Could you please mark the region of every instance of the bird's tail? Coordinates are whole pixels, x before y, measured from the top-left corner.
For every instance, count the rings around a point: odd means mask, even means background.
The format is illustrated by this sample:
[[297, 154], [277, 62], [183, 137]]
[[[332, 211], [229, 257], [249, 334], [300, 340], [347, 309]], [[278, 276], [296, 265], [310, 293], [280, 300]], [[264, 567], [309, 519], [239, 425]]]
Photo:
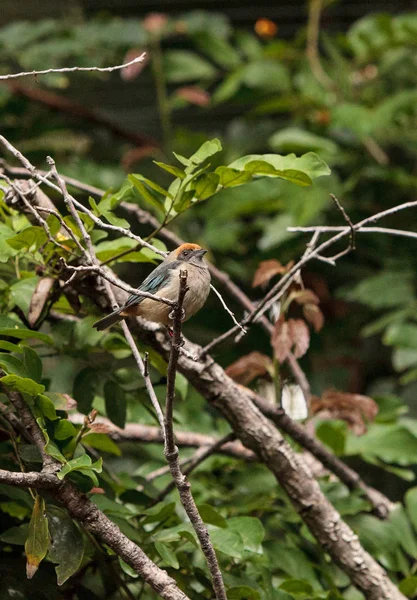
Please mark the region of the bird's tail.
[[106, 316], [92, 325], [99, 331], [106, 329], [120, 321], [125, 317], [120, 315], [121, 309], [117, 309], [117, 310]]

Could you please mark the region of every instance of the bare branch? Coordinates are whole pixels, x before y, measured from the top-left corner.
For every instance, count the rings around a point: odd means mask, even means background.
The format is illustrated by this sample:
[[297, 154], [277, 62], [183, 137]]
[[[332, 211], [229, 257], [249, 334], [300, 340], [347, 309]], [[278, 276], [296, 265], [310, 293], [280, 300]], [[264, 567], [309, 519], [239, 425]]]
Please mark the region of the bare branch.
[[125, 68], [137, 63], [145, 61], [146, 53], [144, 52], [143, 54], [128, 62], [123, 64], [109, 67], [80, 67], [76, 66], [72, 67], [54, 68], [36, 71], [22, 72], [14, 74], [0, 75], [0, 80], [8, 80], [31, 76], [38, 76], [53, 73], [63, 73], [84, 72], [111, 72]]
[[[413, 239], [417, 239], [417, 232], [381, 227], [371, 227], [363, 227], [355, 229], [356, 233], [379, 233], [389, 235], [412, 238]], [[307, 233], [317, 231], [322, 233], [333, 232], [347, 231], [350, 229], [343, 226], [309, 226], [305, 227], [288, 227], [287, 231], [296, 233], [299, 232]]]
[[183, 304], [185, 295], [187, 291], [187, 271], [181, 271], [179, 293], [177, 305], [173, 311], [173, 333], [167, 373], [167, 382], [165, 416], [165, 455], [168, 462], [175, 486], [178, 490], [181, 502], [191, 522], [199, 540], [212, 578], [215, 595], [217, 600], [227, 600], [223, 579], [218, 562], [207, 528], [200, 515], [191, 492], [190, 484], [181, 471], [178, 454], [178, 449], [175, 444], [173, 425], [173, 410], [175, 398], [175, 387], [176, 371], [182, 343], [181, 327], [183, 315]]
[[228, 307], [222, 296], [218, 290], [211, 284], [210, 287], [215, 293], [220, 300], [221, 303], [226, 312], [230, 315], [233, 321], [237, 327], [241, 330], [244, 335], [247, 333], [243, 326], [236, 320], [234, 313], [228, 308]]
[[[183, 465], [186, 461], [187, 467], [183, 471], [183, 477], [187, 476], [209, 457], [218, 452], [221, 451], [222, 447], [235, 439], [235, 433], [230, 433], [208, 446], [203, 446], [197, 449], [197, 450], [193, 456], [183, 461]], [[177, 486], [173, 479], [157, 496], [153, 501], [152, 504], [156, 504], [162, 501], [165, 496], [169, 493]], [[158, 475], [163, 475], [161, 471]], [[158, 470], [162, 471], [162, 469]]]

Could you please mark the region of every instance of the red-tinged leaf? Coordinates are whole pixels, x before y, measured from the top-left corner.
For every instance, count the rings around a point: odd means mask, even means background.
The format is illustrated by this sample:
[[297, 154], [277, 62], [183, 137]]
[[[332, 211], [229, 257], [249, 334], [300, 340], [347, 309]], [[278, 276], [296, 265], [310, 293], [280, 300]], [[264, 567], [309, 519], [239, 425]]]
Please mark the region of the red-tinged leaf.
[[318, 297], [312, 290], [308, 289], [303, 289], [293, 294], [294, 299], [297, 303], [302, 305], [309, 304], [318, 305], [320, 301]]
[[[135, 79], [142, 71], [146, 65], [148, 61], [148, 55], [146, 54], [143, 60], [139, 62], [130, 65], [120, 70], [120, 75], [123, 80], [128, 81]], [[142, 55], [144, 51], [139, 49], [130, 49], [126, 54], [123, 60], [123, 63], [127, 63], [132, 61], [136, 58]]]
[[143, 28], [150, 33], [154, 33], [154, 34], [162, 32], [162, 31], [168, 22], [168, 16], [162, 13], [158, 13], [150, 13], [143, 19], [142, 24]]
[[258, 267], [253, 280], [252, 287], [256, 287], [258, 286], [267, 284], [271, 278], [278, 274], [284, 274], [293, 266], [294, 262], [290, 261], [286, 266], [282, 265], [278, 260], [274, 259], [269, 259], [261, 262]]
[[323, 419], [340, 419], [345, 421], [353, 432], [357, 435], [361, 435], [366, 432], [368, 423], [374, 420], [378, 412], [378, 406], [372, 398], [363, 395], [340, 392], [333, 389], [325, 391], [321, 398], [312, 395], [311, 402], [311, 413]]
[[294, 349], [293, 351], [296, 358], [300, 358], [305, 354], [308, 349], [310, 341], [310, 333], [307, 325], [304, 320], [300, 319], [289, 319], [288, 324], [289, 329], [289, 333]]
[[28, 534], [25, 544], [25, 552], [27, 560], [26, 571], [28, 580], [33, 577], [38, 569], [40, 563], [46, 555], [48, 551], [50, 543], [48, 523], [45, 513], [45, 504], [44, 500], [41, 496], [37, 495], [35, 501], [29, 525]]
[[270, 371], [272, 364], [271, 359], [266, 355], [256, 351], [242, 357], [227, 367], [226, 372], [228, 376], [238, 383], [246, 386], [259, 376], [267, 375]]
[[115, 430], [111, 426], [105, 423], [99, 422], [95, 423], [94, 423], [89, 426], [90, 431], [91, 431], [95, 433], [101, 433], [105, 434], [110, 433]]
[[290, 333], [288, 322], [284, 320], [282, 315], [277, 321], [274, 326], [274, 330], [271, 337], [271, 344], [274, 350], [274, 354], [277, 360], [281, 363], [285, 361], [291, 349], [293, 342]]
[[192, 104], [199, 106], [204, 107], [210, 104], [210, 96], [208, 92], [202, 88], [195, 86], [183, 86], [185, 87], [178, 88], [175, 93], [176, 96], [183, 99]]
[[31, 326], [34, 326], [41, 314], [49, 297], [51, 291], [54, 285], [55, 281], [53, 278], [47, 277], [40, 278], [33, 293], [30, 303], [28, 315], [28, 321]]
[[303, 307], [303, 314], [306, 320], [312, 325], [316, 332], [319, 332], [322, 328], [324, 324], [324, 316], [321, 310], [317, 305], [313, 304], [305, 304]]

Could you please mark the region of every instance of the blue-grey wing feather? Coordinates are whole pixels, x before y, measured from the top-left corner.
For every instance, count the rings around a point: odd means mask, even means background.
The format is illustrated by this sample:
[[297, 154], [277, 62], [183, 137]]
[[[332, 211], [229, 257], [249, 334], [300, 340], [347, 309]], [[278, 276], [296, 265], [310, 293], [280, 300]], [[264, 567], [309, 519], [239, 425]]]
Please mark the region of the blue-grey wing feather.
[[[143, 291], [151, 293], [156, 293], [161, 288], [168, 283], [172, 275], [173, 270], [177, 268], [180, 264], [180, 261], [173, 261], [167, 265], [162, 263], [151, 272], [138, 288], [138, 292]], [[124, 306], [126, 307], [141, 303], [146, 298], [139, 293], [137, 294], [131, 294], [128, 298]]]

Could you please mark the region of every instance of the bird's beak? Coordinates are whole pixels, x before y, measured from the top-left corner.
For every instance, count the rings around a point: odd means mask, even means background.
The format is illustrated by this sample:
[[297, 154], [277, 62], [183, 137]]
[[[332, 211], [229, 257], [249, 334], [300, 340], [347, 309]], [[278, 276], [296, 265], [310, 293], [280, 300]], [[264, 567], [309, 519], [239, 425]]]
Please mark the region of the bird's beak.
[[201, 249], [196, 251], [196, 255], [199, 257], [203, 257], [207, 252], [207, 250], [203, 249]]

